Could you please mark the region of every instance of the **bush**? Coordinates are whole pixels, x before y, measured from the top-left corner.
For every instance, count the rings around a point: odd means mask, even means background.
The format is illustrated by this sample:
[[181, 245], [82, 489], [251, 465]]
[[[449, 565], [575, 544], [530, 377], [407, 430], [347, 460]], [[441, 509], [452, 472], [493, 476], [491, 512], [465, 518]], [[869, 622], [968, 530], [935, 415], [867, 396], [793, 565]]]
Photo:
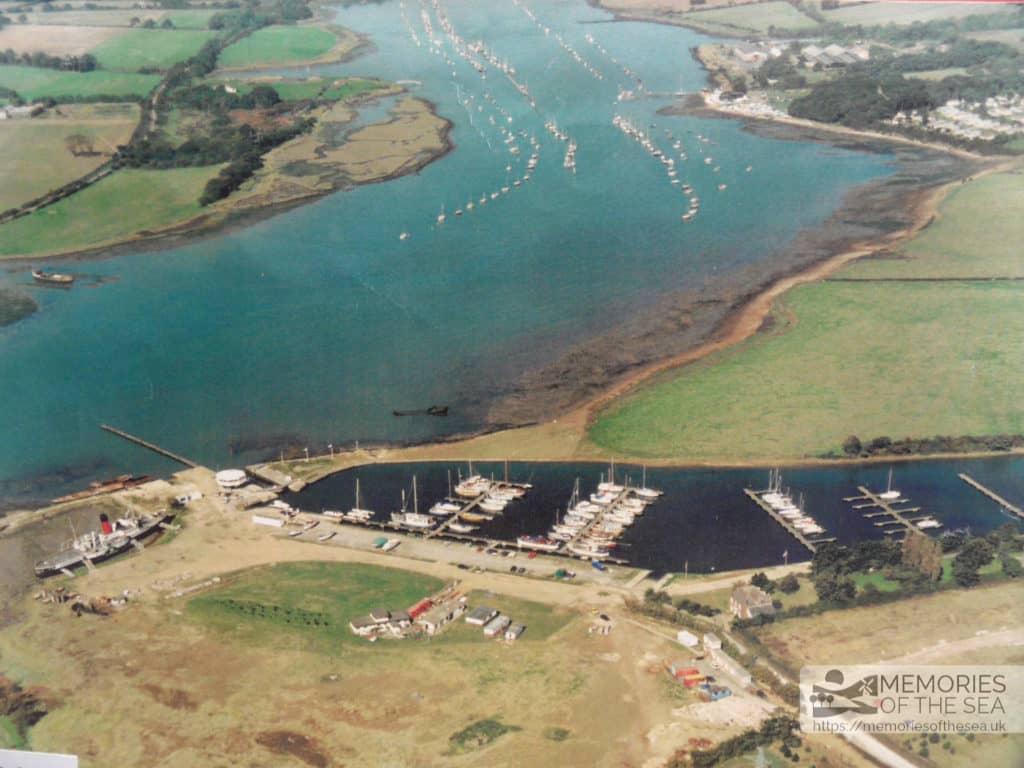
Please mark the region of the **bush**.
[[953, 577], [960, 586], [969, 587], [976, 585], [980, 580], [978, 570], [992, 560], [994, 553], [994, 548], [990, 542], [982, 538], [975, 538], [968, 541], [953, 561]]
[[778, 580], [776, 584], [779, 590], [785, 594], [792, 594], [796, 592], [800, 589], [800, 585], [798, 577], [794, 574], [790, 573]]
[[1024, 572], [1024, 568], [1019, 559], [1011, 554], [1005, 552], [1000, 555], [1001, 568], [1004, 575], [1011, 578], [1019, 578]]

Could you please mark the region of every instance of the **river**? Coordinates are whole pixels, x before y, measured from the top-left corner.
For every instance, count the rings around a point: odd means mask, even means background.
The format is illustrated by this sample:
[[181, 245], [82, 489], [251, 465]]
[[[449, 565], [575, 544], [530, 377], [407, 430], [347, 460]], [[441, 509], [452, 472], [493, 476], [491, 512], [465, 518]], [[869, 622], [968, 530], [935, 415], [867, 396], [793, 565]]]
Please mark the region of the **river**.
[[[167, 473], [174, 465], [100, 431], [99, 423], [112, 424], [212, 467], [225, 467], [276, 454], [282, 445], [314, 448], [360, 440], [408, 441], [484, 428], [492, 405], [515, 389], [525, 373], [547, 366], [581, 342], [606, 334], [679, 292], [698, 292], [723, 277], [778, 260], [799, 233], [824, 223], [853, 188], [895, 173], [888, 155], [759, 138], [732, 121], [656, 115], [671, 97], [618, 100], [625, 90], [670, 94], [702, 88], [706, 78], [689, 49], [709, 39], [686, 29], [640, 23], [606, 23], [611, 17], [579, 0], [531, 3], [536, 22], [518, 5], [457, 1], [442, 3], [458, 40], [482, 42], [486, 53], [515, 71], [511, 78], [489, 62], [482, 74], [458, 53], [433, 6], [393, 1], [338, 9], [337, 21], [369, 37], [374, 50], [348, 63], [304, 69], [298, 75], [364, 75], [419, 82], [409, 87], [454, 122], [455, 150], [415, 175], [337, 193], [259, 223], [188, 245], [74, 264], [101, 280], [65, 291], [30, 288], [40, 311], [0, 331], [0, 497], [8, 506], [40, 501], [96, 478], [127, 472]], [[623, 122], [645, 132], [678, 172], [674, 185], [667, 165], [620, 129]], [[432, 404], [450, 405], [448, 418], [394, 418], [394, 408], [423, 408]], [[699, 214], [687, 224], [679, 219], [689, 205], [681, 183], [689, 183], [700, 200]], [[575, 172], [563, 166], [570, 141], [576, 144]], [[21, 272], [0, 276], [0, 283], [27, 283]], [[422, 15], [429, 19], [439, 45], [431, 47]], [[539, 153], [535, 170], [526, 169], [532, 152]], [[544, 128], [551, 120], [566, 140]]]

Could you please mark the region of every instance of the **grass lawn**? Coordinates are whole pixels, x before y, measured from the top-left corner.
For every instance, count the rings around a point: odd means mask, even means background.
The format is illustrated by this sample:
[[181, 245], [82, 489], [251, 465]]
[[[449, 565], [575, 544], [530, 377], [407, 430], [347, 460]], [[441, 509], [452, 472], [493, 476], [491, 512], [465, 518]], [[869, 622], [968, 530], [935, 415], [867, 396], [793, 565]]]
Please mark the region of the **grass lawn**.
[[896, 592], [900, 587], [900, 583], [887, 578], [881, 572], [866, 573], [862, 572], [852, 574], [852, 578], [859, 591], [864, 589], [863, 588], [869, 584], [873, 585], [879, 592]]
[[133, 29], [96, 47], [92, 52], [102, 69], [109, 70], [136, 71], [143, 67], [165, 69], [177, 62], [187, 59], [196, 53], [206, 41], [214, 37], [218, 33], [208, 30], [181, 30]]
[[1024, 218], [1009, 214], [1024, 210], [1024, 176], [1010, 173], [990, 175], [956, 189], [945, 200], [934, 223], [901, 250], [899, 259], [871, 260], [857, 262], [843, 271], [839, 277], [877, 278], [908, 277], [990, 277], [1001, 276], [1024, 277], [1024, 263], [1019, 246], [1024, 239]]
[[231, 45], [223, 51], [218, 61], [219, 65], [226, 68], [243, 68], [268, 65], [295, 64], [315, 60], [326, 54], [335, 46], [337, 39], [334, 34], [320, 27], [308, 26], [275, 26], [261, 29]]
[[138, 97], [144, 96], [156, 86], [160, 79], [159, 75], [149, 75], [119, 72], [96, 71], [80, 73], [20, 66], [2, 66], [0, 70], [0, 86], [15, 90], [25, 101], [50, 97], [58, 99], [71, 96], [87, 96]]
[[[88, 173], [108, 159], [118, 145], [127, 142], [137, 122], [139, 109], [135, 104], [105, 104], [101, 105], [66, 105], [60, 109], [66, 117], [60, 117], [49, 111], [46, 117], [29, 120], [9, 120], [0, 122], [0, 177], [5, 181], [0, 187], [0, 210], [7, 210], [44, 194]], [[68, 149], [64, 139], [75, 134], [85, 135], [93, 140], [96, 154], [75, 156]], [[40, 157], [48, 158], [49, 162], [37, 162]]]
[[72, 196], [30, 215], [0, 226], [0, 257], [70, 250], [95, 245], [131, 235], [141, 230], [159, 228], [198, 214], [200, 210], [198, 199], [207, 181], [219, 172], [220, 166], [152, 171], [132, 169], [121, 170]]
[[[310, 562], [283, 564], [254, 569], [231, 579], [226, 585], [189, 601], [187, 612], [193, 619], [231, 633], [235, 636], [256, 643], [273, 642], [280, 637], [291, 638], [298, 634], [314, 648], [344, 645], [366, 646], [366, 641], [350, 632], [349, 621], [374, 609], [405, 610], [422, 598], [440, 590], [444, 584], [438, 579], [407, 571], [370, 565]], [[472, 607], [487, 604], [528, 627], [519, 642], [543, 641], [567, 623], [573, 615], [567, 610], [487, 592], [472, 592], [467, 603]], [[481, 628], [458, 619], [441, 634], [429, 640], [429, 647], [451, 643], [485, 643]], [[381, 642], [375, 648], [408, 647], [413, 644], [426, 648], [428, 644], [414, 640]]]
[[[300, 634], [314, 646], [326, 643], [332, 646], [367, 643], [350, 631], [349, 621], [374, 609], [404, 610], [443, 587], [442, 580], [408, 571], [368, 565], [309, 562], [282, 564], [250, 570], [229, 581], [227, 585], [191, 600], [186, 611], [192, 619], [232, 632], [234, 636], [255, 642], [271, 642], [283, 632], [291, 635]], [[266, 607], [262, 616], [255, 616], [238, 610], [229, 601]]]
[[759, 33], [767, 33], [770, 27], [786, 29], [803, 29], [817, 27], [818, 23], [786, 2], [775, 2], [759, 3], [755, 6], [741, 6], [704, 11], [697, 11], [681, 16], [685, 23], [692, 23], [696, 25], [737, 30], [746, 30]]
[[[999, 579], [1002, 574], [1002, 569], [1001, 562], [997, 554], [991, 562], [981, 567], [978, 572], [983, 581]], [[943, 558], [943, 570], [939, 581], [944, 584], [951, 584], [953, 581], [953, 572], [952, 568], [955, 555], [951, 554]]]

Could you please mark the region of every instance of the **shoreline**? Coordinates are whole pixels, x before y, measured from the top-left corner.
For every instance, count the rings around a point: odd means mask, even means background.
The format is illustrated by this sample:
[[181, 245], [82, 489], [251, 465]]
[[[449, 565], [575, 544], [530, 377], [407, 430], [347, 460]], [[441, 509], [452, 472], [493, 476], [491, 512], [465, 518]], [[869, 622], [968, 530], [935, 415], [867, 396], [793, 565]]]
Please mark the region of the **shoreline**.
[[[365, 186], [389, 181], [418, 173], [428, 165], [445, 157], [456, 148], [450, 137], [454, 124], [438, 114], [436, 104], [431, 100], [416, 96], [415, 98], [427, 105], [430, 114], [445, 121], [437, 137], [444, 147], [439, 151], [419, 159], [397, 172], [391, 172], [370, 180], [354, 182], [329, 190], [313, 192], [290, 199], [255, 208], [228, 206], [222, 211], [203, 212], [189, 219], [171, 223], [161, 229], [145, 230], [146, 234], [138, 232], [103, 243], [61, 251], [52, 251], [28, 255], [0, 256], [0, 263], [17, 270], [24, 270], [45, 259], [59, 259], [63, 262], [77, 263], [102, 260], [132, 254], [143, 254], [175, 247], [180, 247], [233, 232], [318, 200], [329, 195]], [[378, 94], [370, 94], [369, 98], [357, 101], [353, 106], [358, 107], [383, 97]], [[409, 93], [403, 88], [397, 93]]]
[[[657, 113], [666, 115], [693, 116], [709, 119], [732, 119], [744, 121], [744, 129], [756, 135], [785, 140], [809, 140], [839, 146], [845, 146], [842, 142], [846, 140], [858, 146], [870, 141], [876, 141], [899, 144], [952, 155], [971, 160], [983, 161], [995, 159], [1008, 159], [1013, 156], [996, 153], [986, 155], [939, 141], [926, 141], [894, 133], [856, 129], [836, 124], [820, 123], [787, 115], [767, 115], [755, 114], [708, 104], [699, 94], [691, 94], [683, 103], [661, 108]], [[787, 132], [798, 133], [802, 130], [808, 138], [782, 135]], [[767, 130], [759, 131], [756, 126], [767, 126]]]
[[208, 78], [221, 78], [262, 72], [273, 69], [285, 69], [294, 70], [331, 64], [347, 63], [362, 56], [376, 51], [376, 46], [368, 36], [324, 19], [319, 19], [296, 25], [297, 28], [310, 27], [318, 27], [335, 35], [337, 43], [330, 50], [316, 58], [296, 62], [270, 63], [232, 67], [219, 67], [209, 74]]
[[[821, 225], [800, 231], [791, 242], [771, 257], [719, 279], [700, 290], [676, 293], [605, 333], [573, 345], [550, 362], [526, 373], [487, 410], [486, 423], [512, 425], [581, 418], [588, 424], [593, 413], [658, 373], [704, 358], [753, 335], [768, 318], [772, 301], [791, 287], [826, 276], [848, 262], [903, 244], [930, 224], [940, 199], [964, 178], [990, 172], [1015, 161], [1004, 158], [977, 158], [912, 144], [893, 143], [876, 136], [846, 136], [845, 148], [893, 155], [896, 173], [852, 188], [835, 211]], [[809, 140], [805, 128], [779, 125], [768, 135], [775, 139]], [[825, 134], [813, 138], [833, 146], [845, 146]]]
[[[730, 460], [614, 457], [593, 455], [508, 458], [509, 463], [546, 463], [606, 465], [612, 457], [620, 465], [686, 470], [771, 469], [775, 468], [794, 469], [866, 466], [882, 464], [895, 464], [1024, 457], [1024, 450], [932, 454], [828, 458], [818, 457], [790, 458], [785, 457]], [[434, 455], [438, 448], [471, 443], [479, 438], [471, 438], [452, 444], [426, 443], [414, 446], [361, 449], [344, 455], [336, 451], [333, 459], [326, 455], [310, 457], [309, 462], [313, 467], [307, 472], [298, 472], [305, 462], [303, 458], [284, 461], [292, 474], [301, 474], [300, 480], [307, 486], [338, 473], [369, 466], [414, 463], [441, 464], [470, 462], [503, 462], [503, 457], [483, 455], [479, 452], [444, 455]], [[268, 467], [280, 469], [280, 461], [271, 461], [249, 465], [250, 468]]]
[[[660, 375], [724, 351], [757, 335], [769, 320], [774, 302], [793, 287], [825, 278], [857, 259], [865, 258], [909, 242], [930, 225], [942, 200], [962, 183], [962, 176], [947, 172], [908, 191], [899, 177], [905, 170], [853, 190], [826, 223], [797, 235], [797, 239], [825, 234], [834, 220], [846, 220], [860, 201], [868, 214], [894, 199], [902, 203], [905, 220], [901, 226], [864, 237], [837, 238], [841, 247], [825, 255], [767, 278], [735, 298], [700, 341], [671, 356], [643, 364], [606, 382], [582, 401], [546, 417], [494, 423], [474, 433], [442, 437], [410, 445], [377, 447], [362, 460], [339, 462], [305, 476], [314, 481], [332, 473], [368, 463], [392, 463], [421, 460], [429, 461], [501, 459], [547, 461], [604, 462], [612, 455], [587, 441], [587, 429], [601, 410]], [[904, 153], [946, 156], [971, 165], [969, 176], [978, 177], [1010, 168], [1019, 161], [1009, 156], [978, 157], [963, 151], [880, 135], [864, 135], [850, 129], [835, 132], [821, 131], [810, 139], [806, 134], [813, 126], [772, 124], [770, 137], [783, 140], [815, 140], [830, 145], [873, 151], [892, 151], [892, 142], [901, 146]], [[616, 456], [617, 460], [660, 466], [706, 468], [793, 466], [825, 466], [980, 458], [1020, 455], [1019, 451], [987, 451], [966, 453], [842, 458], [803, 457], [761, 457], [739, 460], [722, 457], [701, 460]], [[493, 450], [507, 441], [527, 447], [531, 442], [555, 439], [563, 445], [557, 450]], [[604, 347], [609, 344], [607, 335], [583, 342], [582, 346]], [[873, 194], [886, 187], [893, 193], [878, 200]], [[541, 386], [538, 391], [547, 396], [549, 390]], [[760, 119], [759, 127], [772, 122]], [[579, 346], [566, 354], [579, 353]]]

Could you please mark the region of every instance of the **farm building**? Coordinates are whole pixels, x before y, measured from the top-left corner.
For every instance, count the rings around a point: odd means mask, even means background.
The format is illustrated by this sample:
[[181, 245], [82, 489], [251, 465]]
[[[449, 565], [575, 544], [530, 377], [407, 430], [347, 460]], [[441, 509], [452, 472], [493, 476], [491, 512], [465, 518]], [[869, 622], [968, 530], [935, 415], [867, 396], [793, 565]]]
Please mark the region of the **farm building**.
[[467, 623], [475, 625], [482, 626], [486, 624], [498, 615], [498, 611], [492, 608], [485, 606], [480, 606], [473, 610], [466, 618]]
[[411, 607], [408, 612], [412, 619], [416, 619], [432, 607], [433, 603], [429, 598], [424, 598]]
[[376, 633], [380, 625], [373, 619], [369, 616], [362, 616], [351, 620], [349, 625], [351, 630], [356, 634], [360, 636], [369, 636]]
[[699, 640], [697, 636], [685, 630], [680, 630], [677, 634], [677, 641], [682, 645], [689, 648], [694, 648], [699, 644]]
[[721, 649], [722, 645], [721, 639], [717, 637], [717, 635], [713, 633], [704, 633], [703, 638], [703, 645], [706, 650], [716, 650]]
[[869, 50], [862, 46], [856, 46], [845, 48], [835, 44], [831, 44], [823, 49], [815, 45], [807, 46], [801, 50], [801, 55], [810, 67], [817, 65], [828, 68], [846, 66], [868, 60], [870, 56]]
[[511, 623], [511, 619], [507, 616], [503, 615], [498, 615], [485, 625], [483, 631], [485, 637], [491, 638], [501, 636]]
[[759, 615], [772, 616], [775, 612], [771, 597], [761, 589], [750, 585], [745, 585], [735, 589], [730, 598], [729, 607], [731, 612], [740, 619], [748, 619]]
[[403, 628], [410, 626], [412, 622], [412, 618], [408, 612], [404, 611], [398, 611], [394, 612], [391, 612], [389, 621], [391, 625]]
[[748, 43], [741, 43], [733, 47], [733, 52], [736, 57], [745, 62], [750, 63], [760, 63], [764, 61], [768, 58], [767, 52], [758, 46]]
[[440, 631], [444, 626], [462, 614], [465, 610], [465, 606], [457, 602], [448, 602], [434, 606], [420, 615], [416, 621], [429, 635], [433, 635]]

